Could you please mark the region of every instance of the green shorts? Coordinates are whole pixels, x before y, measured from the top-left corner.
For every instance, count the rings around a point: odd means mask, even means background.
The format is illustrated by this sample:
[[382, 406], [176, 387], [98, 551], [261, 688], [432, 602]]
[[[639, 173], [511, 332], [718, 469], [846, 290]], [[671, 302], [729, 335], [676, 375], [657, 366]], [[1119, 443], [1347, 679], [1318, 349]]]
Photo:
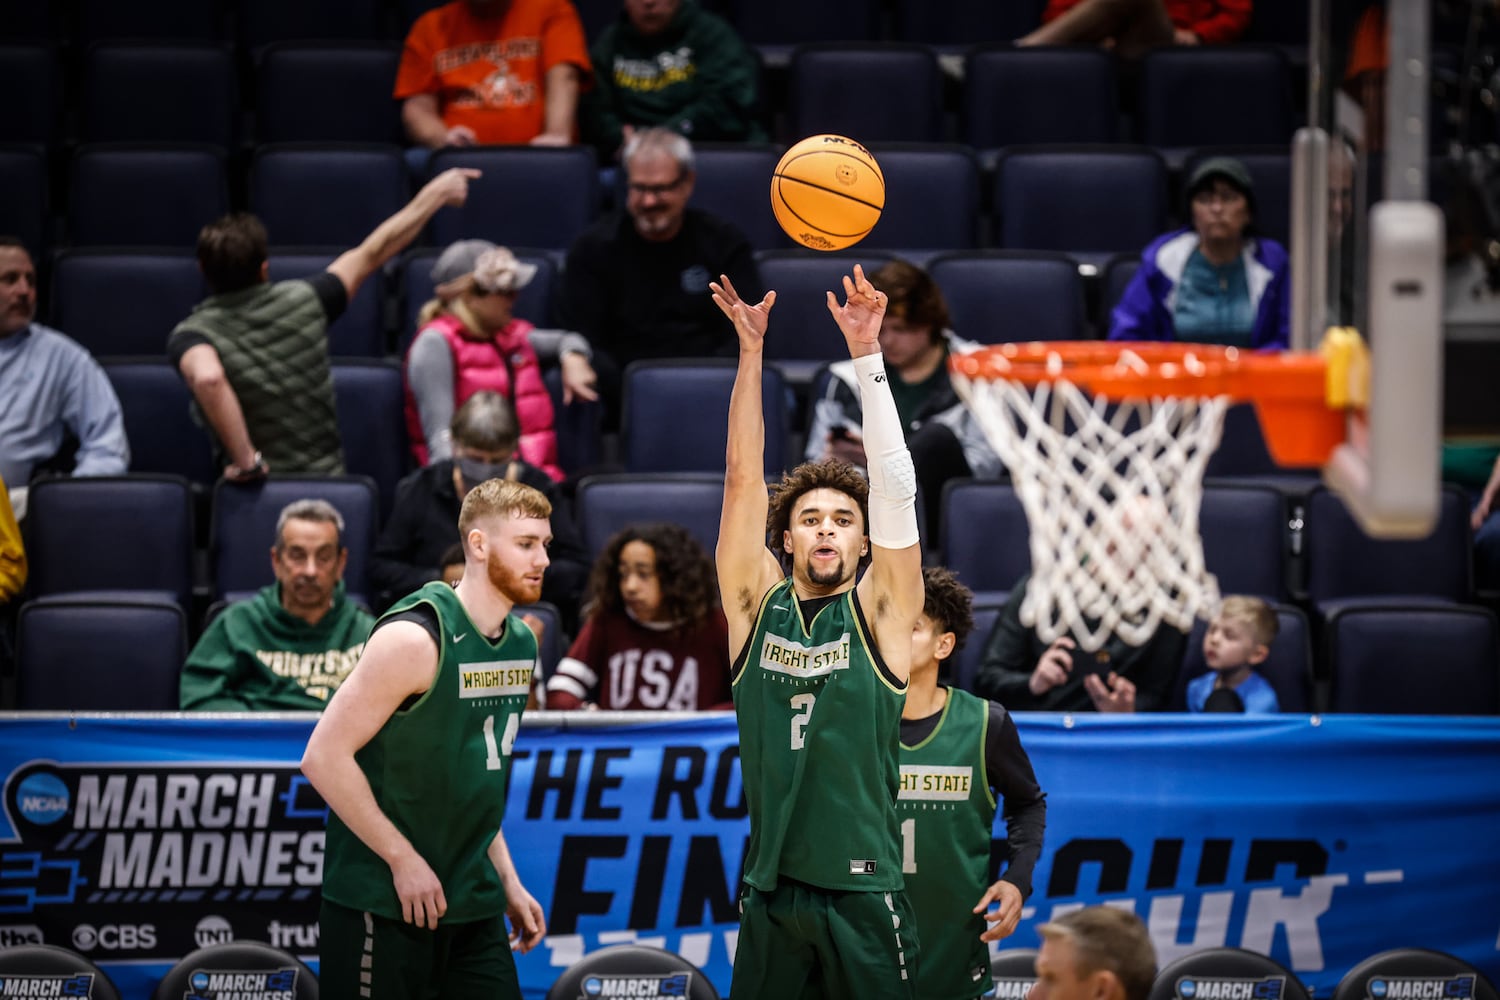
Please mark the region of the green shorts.
[[441, 924], [435, 931], [324, 901], [320, 913], [320, 996], [353, 1000], [467, 1000], [476, 996], [492, 1000], [519, 1000], [521, 995], [504, 916], [457, 924]]
[[745, 885], [740, 902], [741, 922], [733, 970], [732, 993], [735, 1000], [842, 1000], [914, 1000], [918, 943], [914, 917], [903, 892], [830, 891], [783, 879], [775, 890], [767, 893]]

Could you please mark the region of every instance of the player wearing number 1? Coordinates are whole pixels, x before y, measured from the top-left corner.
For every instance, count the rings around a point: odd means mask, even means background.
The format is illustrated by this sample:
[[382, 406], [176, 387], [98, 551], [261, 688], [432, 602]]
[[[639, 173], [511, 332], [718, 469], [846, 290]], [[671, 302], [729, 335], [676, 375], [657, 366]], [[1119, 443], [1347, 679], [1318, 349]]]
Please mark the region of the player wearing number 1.
[[[925, 569], [926, 604], [913, 632], [910, 684], [901, 726], [901, 789], [898, 805], [907, 889], [924, 943], [918, 978], [918, 996], [935, 1000], [970, 1000], [993, 990], [987, 942], [1001, 939], [1015, 931], [1042, 846], [1046, 814], [1045, 799], [1011, 717], [1003, 706], [938, 683], [941, 665], [960, 650], [973, 626], [972, 593], [946, 568]], [[991, 850], [997, 796], [1002, 800], [1008, 847], [1005, 873], [990, 883]]]
[[539, 905], [520, 883], [501, 829], [511, 752], [537, 660], [536, 638], [512, 608], [539, 599], [550, 539], [551, 504], [541, 492], [515, 481], [488, 480], [464, 497], [458, 525], [465, 554], [465, 573], [458, 584], [430, 583], [398, 603], [378, 621], [353, 671], [331, 700], [309, 739], [301, 769], [330, 806], [320, 921], [320, 985], [325, 995], [390, 1000], [411, 997], [518, 999], [520, 993], [512, 947], [526, 952], [545, 936], [545, 918]]
[[[728, 624], [743, 777], [751, 824], [732, 986], [735, 999], [911, 1000], [915, 993], [918, 938], [903, 888], [897, 815], [900, 717], [911, 665], [912, 628], [924, 606], [915, 504], [915, 479], [877, 342], [887, 297], [868, 282], [858, 264], [844, 282], [845, 304], [829, 292], [828, 307], [845, 338], [860, 385], [869, 482], [844, 462], [799, 465], [768, 495], [763, 475], [762, 347], [775, 292], [753, 306], [742, 301], [726, 277], [712, 286], [715, 301], [734, 323], [740, 341], [739, 363], [730, 401], [724, 501], [717, 552], [718, 573]], [[779, 557], [766, 547], [767, 530]]]

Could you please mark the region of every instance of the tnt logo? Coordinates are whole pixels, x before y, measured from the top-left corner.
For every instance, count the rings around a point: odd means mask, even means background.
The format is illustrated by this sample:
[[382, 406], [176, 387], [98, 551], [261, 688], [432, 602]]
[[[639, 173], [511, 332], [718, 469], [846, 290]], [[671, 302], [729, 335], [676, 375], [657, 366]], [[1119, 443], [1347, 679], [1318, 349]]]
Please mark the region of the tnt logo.
[[233, 928], [227, 920], [221, 916], [209, 914], [200, 919], [195, 926], [194, 935], [195, 943], [201, 948], [219, 944], [227, 943], [233, 940]]
[[25, 997], [73, 997], [92, 998], [93, 973], [68, 976], [7, 976], [0, 980], [0, 1000]]
[[583, 980], [581, 1000], [591, 1000], [610, 997], [648, 998], [680, 998], [688, 996], [692, 974], [679, 973], [662, 976], [589, 976]]

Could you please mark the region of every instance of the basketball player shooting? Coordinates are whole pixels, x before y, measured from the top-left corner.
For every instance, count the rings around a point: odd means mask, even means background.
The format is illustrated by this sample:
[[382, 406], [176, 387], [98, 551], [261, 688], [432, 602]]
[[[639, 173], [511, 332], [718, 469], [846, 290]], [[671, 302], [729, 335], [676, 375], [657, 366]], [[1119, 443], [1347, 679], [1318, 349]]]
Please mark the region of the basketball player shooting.
[[717, 555], [719, 581], [729, 625], [732, 680], [750, 822], [733, 987], [736, 1000], [803, 998], [913, 999], [917, 945], [914, 920], [904, 894], [896, 803], [899, 785], [899, 728], [911, 661], [912, 631], [924, 603], [913, 471], [877, 342], [886, 302], [857, 266], [844, 280], [845, 303], [829, 292], [828, 308], [844, 337], [861, 386], [869, 482], [847, 462], [831, 461], [798, 465], [769, 495], [763, 476], [762, 351], [775, 291], [753, 306], [742, 301], [726, 277], [711, 285], [714, 300], [734, 324], [741, 349], [730, 401], [725, 487]]

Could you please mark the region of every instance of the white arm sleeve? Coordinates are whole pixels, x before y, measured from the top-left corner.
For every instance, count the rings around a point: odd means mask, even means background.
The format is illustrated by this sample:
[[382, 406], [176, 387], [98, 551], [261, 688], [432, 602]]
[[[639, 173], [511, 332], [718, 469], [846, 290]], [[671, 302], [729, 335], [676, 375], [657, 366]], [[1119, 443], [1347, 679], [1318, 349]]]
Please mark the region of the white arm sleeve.
[[918, 543], [919, 537], [915, 508], [916, 479], [913, 465], [880, 353], [852, 359], [859, 384], [863, 414], [862, 428], [870, 482], [869, 515], [869, 536], [872, 543], [888, 549], [902, 549]]

